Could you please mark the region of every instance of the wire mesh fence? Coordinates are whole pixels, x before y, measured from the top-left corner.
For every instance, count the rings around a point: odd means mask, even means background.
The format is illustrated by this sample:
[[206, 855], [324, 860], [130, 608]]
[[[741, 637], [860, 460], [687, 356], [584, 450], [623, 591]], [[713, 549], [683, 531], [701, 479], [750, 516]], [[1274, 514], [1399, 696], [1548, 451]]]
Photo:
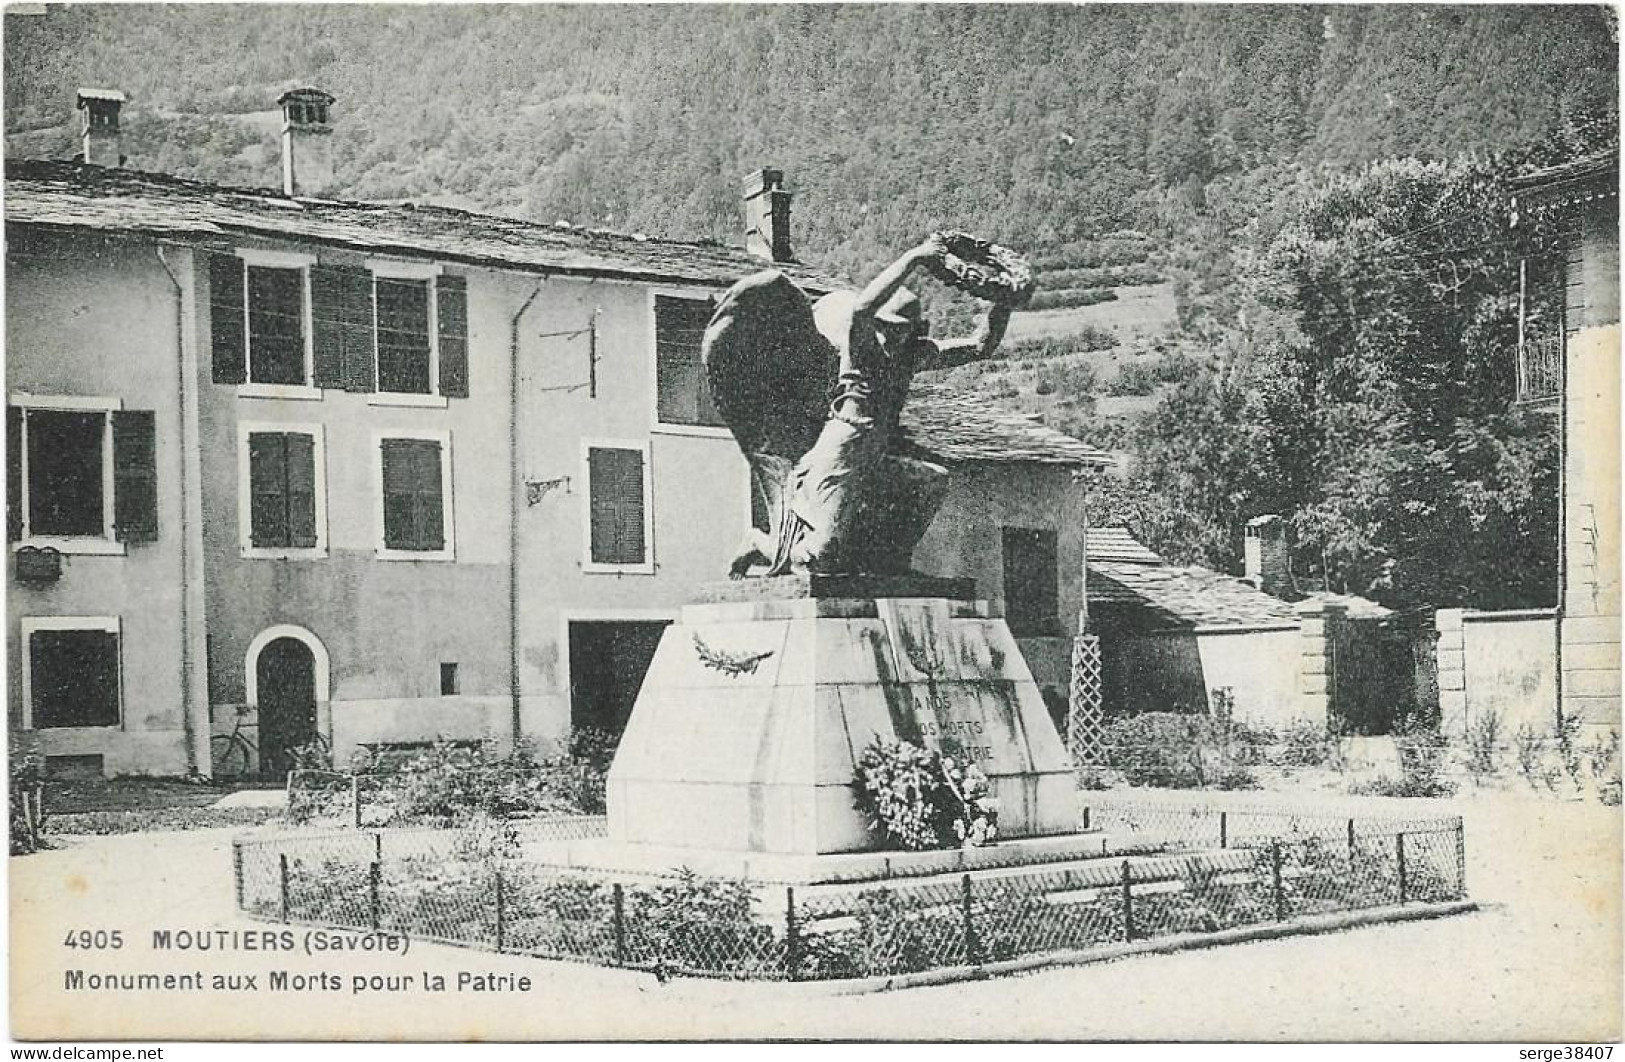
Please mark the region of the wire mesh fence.
[[634, 877], [538, 863], [521, 857], [526, 841], [603, 835], [603, 819], [577, 817], [511, 829], [330, 831], [239, 839], [233, 848], [239, 908], [267, 920], [371, 930], [508, 953], [715, 978], [801, 980], [885, 976], [1092, 948], [1177, 934], [1204, 933], [1342, 911], [1465, 899], [1464, 844], [1460, 818], [1409, 819], [1347, 818], [1269, 808], [1190, 808], [1096, 801], [1088, 806], [1093, 822], [1157, 831], [1158, 845], [1127, 837], [1128, 851], [1041, 867], [1014, 867], [917, 879], [804, 887], [707, 878], [688, 873]]
[[554, 815], [563, 808], [602, 807], [604, 773], [587, 764], [480, 763], [389, 761], [372, 770], [348, 772], [324, 768], [303, 768], [290, 771], [287, 778], [288, 816], [292, 822], [367, 828], [450, 820], [473, 809], [504, 817], [528, 814]]

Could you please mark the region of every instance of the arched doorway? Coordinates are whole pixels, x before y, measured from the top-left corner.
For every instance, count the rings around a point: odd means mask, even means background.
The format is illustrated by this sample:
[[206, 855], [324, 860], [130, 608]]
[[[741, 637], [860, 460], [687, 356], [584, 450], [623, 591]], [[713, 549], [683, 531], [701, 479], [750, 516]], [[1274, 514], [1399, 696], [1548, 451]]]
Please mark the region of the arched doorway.
[[262, 777], [282, 779], [293, 765], [291, 752], [316, 741], [321, 733], [321, 719], [328, 698], [329, 664], [326, 648], [309, 630], [293, 625], [279, 625], [263, 631], [250, 644], [245, 661], [249, 700], [257, 709], [258, 768]]
[[283, 778], [292, 766], [291, 750], [313, 743], [318, 735], [315, 688], [315, 660], [310, 648], [296, 638], [284, 637], [270, 642], [260, 653], [255, 666], [258, 690], [259, 749], [261, 773], [268, 777]]

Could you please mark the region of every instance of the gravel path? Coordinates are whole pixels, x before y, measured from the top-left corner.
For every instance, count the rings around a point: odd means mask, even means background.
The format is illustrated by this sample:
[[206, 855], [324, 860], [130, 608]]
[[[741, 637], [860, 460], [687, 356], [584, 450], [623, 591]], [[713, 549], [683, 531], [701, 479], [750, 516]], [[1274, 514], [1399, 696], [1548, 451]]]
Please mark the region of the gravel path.
[[[237, 917], [231, 900], [229, 830], [85, 838], [62, 850], [11, 860], [11, 1029], [14, 1037], [133, 1038], [419, 1039], [738, 1038], [1405, 1040], [1577, 1042], [1617, 1039], [1621, 1036], [1620, 827], [1619, 809], [1497, 796], [1429, 807], [1466, 815], [1470, 892], [1484, 909], [1465, 916], [1039, 972], [1019, 977], [851, 997], [808, 994], [786, 986], [680, 982], [663, 986], [647, 975], [486, 954], [417, 942], [401, 955], [311, 956], [278, 952], [154, 950], [154, 930], [269, 929]], [[69, 970], [256, 976], [253, 992], [68, 991], [64, 975]], [[70, 930], [122, 929], [125, 946], [117, 952], [90, 953], [63, 945]], [[270, 991], [272, 970], [343, 977], [337, 991]], [[458, 974], [529, 977], [525, 991], [457, 990]], [[350, 977], [401, 978], [403, 991], [352, 993]], [[424, 988], [425, 973], [448, 978], [444, 993]]]

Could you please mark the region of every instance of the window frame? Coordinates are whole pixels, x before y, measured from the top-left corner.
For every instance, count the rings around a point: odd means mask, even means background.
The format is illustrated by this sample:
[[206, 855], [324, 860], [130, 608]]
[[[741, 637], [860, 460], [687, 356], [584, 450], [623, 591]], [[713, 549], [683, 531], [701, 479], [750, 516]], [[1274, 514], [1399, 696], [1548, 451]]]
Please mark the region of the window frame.
[[118, 722], [111, 724], [44, 728], [53, 731], [95, 732], [105, 733], [123, 731], [125, 718], [124, 697], [126, 684], [123, 669], [123, 642], [120, 617], [115, 616], [24, 616], [19, 618], [21, 645], [22, 729], [34, 730], [32, 636], [40, 631], [99, 631], [114, 634], [116, 641], [116, 656], [117, 690], [116, 707]]
[[[656, 575], [653, 505], [653, 475], [650, 440], [644, 439], [585, 437], [580, 440], [580, 458], [581, 480], [586, 486], [582, 493], [581, 518], [582, 540], [581, 571], [590, 574]], [[634, 450], [642, 454], [642, 471], [644, 560], [638, 563], [618, 564], [593, 561], [592, 555], [592, 506], [591, 453], [593, 449]]]
[[[320, 423], [304, 423], [257, 421], [238, 421], [238, 515], [240, 556], [250, 559], [326, 559], [329, 555], [326, 490], [325, 443], [324, 426]], [[263, 547], [253, 545], [250, 436], [254, 434], [302, 434], [312, 437], [316, 545], [312, 547]]]
[[[440, 336], [438, 279], [444, 271], [438, 262], [411, 261], [369, 258], [363, 263], [371, 275], [373, 368], [373, 387], [366, 400], [371, 405], [434, 408], [448, 408], [448, 398], [441, 392], [439, 340]], [[382, 389], [379, 336], [381, 328], [378, 306], [378, 284], [378, 280], [422, 280], [427, 282], [427, 325], [429, 348], [428, 376], [430, 389], [427, 393], [386, 391]]]
[[[52, 548], [66, 555], [96, 555], [123, 556], [127, 554], [126, 543], [118, 540], [115, 526], [116, 510], [116, 472], [114, 461], [112, 414], [123, 410], [123, 399], [115, 397], [91, 396], [46, 396], [15, 392], [8, 394], [8, 404], [18, 409], [22, 421], [19, 460], [21, 533], [12, 546], [13, 551], [23, 547]], [[28, 420], [29, 410], [57, 412], [100, 414], [102, 418], [102, 497], [103, 531], [101, 535], [35, 535], [30, 533], [30, 509]]]
[[[308, 400], [322, 400], [324, 391], [315, 385], [313, 305], [310, 270], [317, 262], [317, 257], [310, 253], [268, 249], [239, 247], [233, 252], [242, 264], [243, 288], [243, 357], [244, 383], [236, 385], [238, 398], [254, 398]], [[298, 269], [301, 279], [303, 362], [303, 384], [256, 383], [252, 379], [252, 334], [247, 322], [251, 313], [246, 271], [252, 266], [281, 269]]]
[[657, 296], [715, 303], [716, 290], [708, 288], [688, 288], [669, 286], [651, 286], [646, 289], [646, 312], [649, 359], [648, 380], [650, 408], [650, 430], [655, 433], [706, 438], [732, 439], [731, 430], [724, 425], [697, 425], [663, 422], [660, 417], [658, 322], [656, 314]]
[[[452, 440], [450, 430], [437, 429], [380, 428], [372, 433], [375, 534], [374, 547], [376, 559], [391, 561], [415, 561], [452, 562], [456, 561]], [[389, 547], [386, 543], [385, 498], [383, 463], [383, 443], [387, 440], [420, 440], [440, 443], [441, 498], [443, 547], [438, 550], [409, 550]]]

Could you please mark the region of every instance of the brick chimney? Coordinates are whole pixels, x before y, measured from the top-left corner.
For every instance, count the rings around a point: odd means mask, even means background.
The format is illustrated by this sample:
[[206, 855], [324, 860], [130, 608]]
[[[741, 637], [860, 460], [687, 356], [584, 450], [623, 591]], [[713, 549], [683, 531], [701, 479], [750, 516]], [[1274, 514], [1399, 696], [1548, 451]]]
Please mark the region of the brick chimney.
[[1264, 593], [1289, 600], [1296, 597], [1291, 580], [1284, 524], [1277, 515], [1264, 515], [1248, 521], [1245, 530], [1244, 554], [1245, 558], [1245, 578]]
[[795, 260], [790, 244], [790, 209], [791, 193], [783, 188], [783, 172], [777, 169], [765, 168], [744, 177], [744, 208], [747, 250], [753, 255], [774, 262], [789, 262]]
[[82, 160], [88, 164], [109, 167], [119, 167], [123, 162], [120, 128], [120, 110], [127, 97], [119, 90], [92, 88], [79, 88], [77, 92], [76, 106], [82, 115], [81, 127], [83, 150]]
[[282, 148], [283, 192], [289, 196], [316, 196], [328, 191], [333, 182], [330, 109], [335, 97], [316, 88], [307, 87], [288, 90], [277, 100], [283, 111]]

